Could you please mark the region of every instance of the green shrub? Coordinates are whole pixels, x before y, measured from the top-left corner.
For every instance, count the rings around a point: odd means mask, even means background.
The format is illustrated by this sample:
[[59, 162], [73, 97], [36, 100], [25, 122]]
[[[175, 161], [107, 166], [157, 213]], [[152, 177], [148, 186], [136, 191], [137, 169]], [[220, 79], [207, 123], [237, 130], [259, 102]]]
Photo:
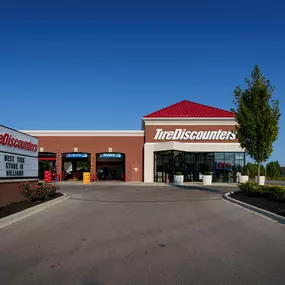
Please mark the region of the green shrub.
[[257, 192], [258, 185], [256, 183], [250, 182], [245, 182], [247, 183], [243, 183], [239, 184], [239, 187], [242, 192]]
[[177, 171], [176, 174], [177, 175], [182, 175], [182, 172], [181, 171]]
[[266, 196], [274, 197], [278, 199], [285, 198], [285, 187], [280, 186], [262, 185], [258, 186], [256, 183], [248, 182], [247, 183], [241, 184], [240, 183], [239, 187], [242, 192], [255, 193], [257, 193]]
[[272, 180], [285, 181], [285, 177], [271, 177], [267, 176], [267, 180]]
[[262, 193], [265, 194], [275, 197], [279, 199], [281, 198], [285, 198], [285, 188], [281, 186], [275, 186], [263, 185], [265, 186], [261, 186], [262, 190]]

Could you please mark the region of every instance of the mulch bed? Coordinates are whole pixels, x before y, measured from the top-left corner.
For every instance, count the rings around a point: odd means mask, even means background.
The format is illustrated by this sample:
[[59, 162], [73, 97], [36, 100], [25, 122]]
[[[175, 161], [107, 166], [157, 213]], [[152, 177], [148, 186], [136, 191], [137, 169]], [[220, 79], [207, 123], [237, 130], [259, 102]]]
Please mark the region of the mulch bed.
[[263, 196], [260, 194], [244, 192], [237, 192], [235, 193], [230, 195], [230, 197], [235, 199], [263, 209], [271, 212], [285, 217], [285, 200], [278, 199], [269, 197]]
[[61, 193], [57, 193], [52, 197], [48, 198], [47, 200], [41, 201], [30, 202], [26, 201], [14, 202], [7, 205], [1, 206], [0, 207], [0, 218], [2, 218], [10, 215], [24, 210], [35, 206], [41, 204], [59, 197], [64, 195]]

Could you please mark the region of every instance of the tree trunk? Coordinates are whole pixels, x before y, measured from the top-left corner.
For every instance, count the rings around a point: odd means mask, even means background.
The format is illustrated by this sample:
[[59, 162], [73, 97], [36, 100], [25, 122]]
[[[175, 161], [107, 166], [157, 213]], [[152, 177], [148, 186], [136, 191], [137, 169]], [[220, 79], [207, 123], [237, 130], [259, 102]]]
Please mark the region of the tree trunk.
[[260, 174], [261, 164], [259, 161], [258, 166], [258, 176], [257, 183], [259, 187], [260, 184]]
[[265, 166], [265, 182], [267, 180], [266, 175], [267, 177], [267, 170]]

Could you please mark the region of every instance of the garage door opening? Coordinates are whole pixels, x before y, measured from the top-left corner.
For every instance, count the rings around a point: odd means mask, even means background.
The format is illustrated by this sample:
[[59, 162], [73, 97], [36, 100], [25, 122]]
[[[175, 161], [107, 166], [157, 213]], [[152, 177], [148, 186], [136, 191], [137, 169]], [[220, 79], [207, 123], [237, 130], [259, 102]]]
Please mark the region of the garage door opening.
[[38, 155], [38, 159], [39, 163], [38, 172], [39, 178], [40, 180], [44, 180], [44, 172], [47, 171], [52, 171], [53, 175], [53, 180], [56, 173], [56, 167], [55, 169], [56, 160], [56, 153], [46, 152], [39, 152]]
[[72, 152], [74, 153], [63, 153], [62, 156], [62, 164], [63, 180], [82, 180], [83, 178], [83, 172], [90, 172], [90, 154], [88, 153], [76, 153]]
[[121, 153], [100, 153], [96, 154], [96, 159], [97, 179], [100, 180], [111, 180], [124, 181], [125, 169], [125, 154]]

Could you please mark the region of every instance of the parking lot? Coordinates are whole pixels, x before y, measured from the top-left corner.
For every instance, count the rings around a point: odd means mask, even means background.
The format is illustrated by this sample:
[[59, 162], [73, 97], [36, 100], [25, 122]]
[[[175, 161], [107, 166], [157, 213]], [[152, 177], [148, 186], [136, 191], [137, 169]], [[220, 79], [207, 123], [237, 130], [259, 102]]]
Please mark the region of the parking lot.
[[123, 183], [119, 185], [61, 185], [61, 191], [69, 194], [71, 198], [40, 213], [2, 229], [0, 233], [1, 238], [0, 249], [1, 284], [82, 284], [87, 285], [96, 284], [161, 284], [165, 285], [186, 284], [284, 284], [285, 260], [285, 228], [277, 223], [222, 200], [222, 194], [233, 189], [229, 187], [206, 187], [190, 186], [186, 188], [179, 188], [168, 186], [125, 186]]

